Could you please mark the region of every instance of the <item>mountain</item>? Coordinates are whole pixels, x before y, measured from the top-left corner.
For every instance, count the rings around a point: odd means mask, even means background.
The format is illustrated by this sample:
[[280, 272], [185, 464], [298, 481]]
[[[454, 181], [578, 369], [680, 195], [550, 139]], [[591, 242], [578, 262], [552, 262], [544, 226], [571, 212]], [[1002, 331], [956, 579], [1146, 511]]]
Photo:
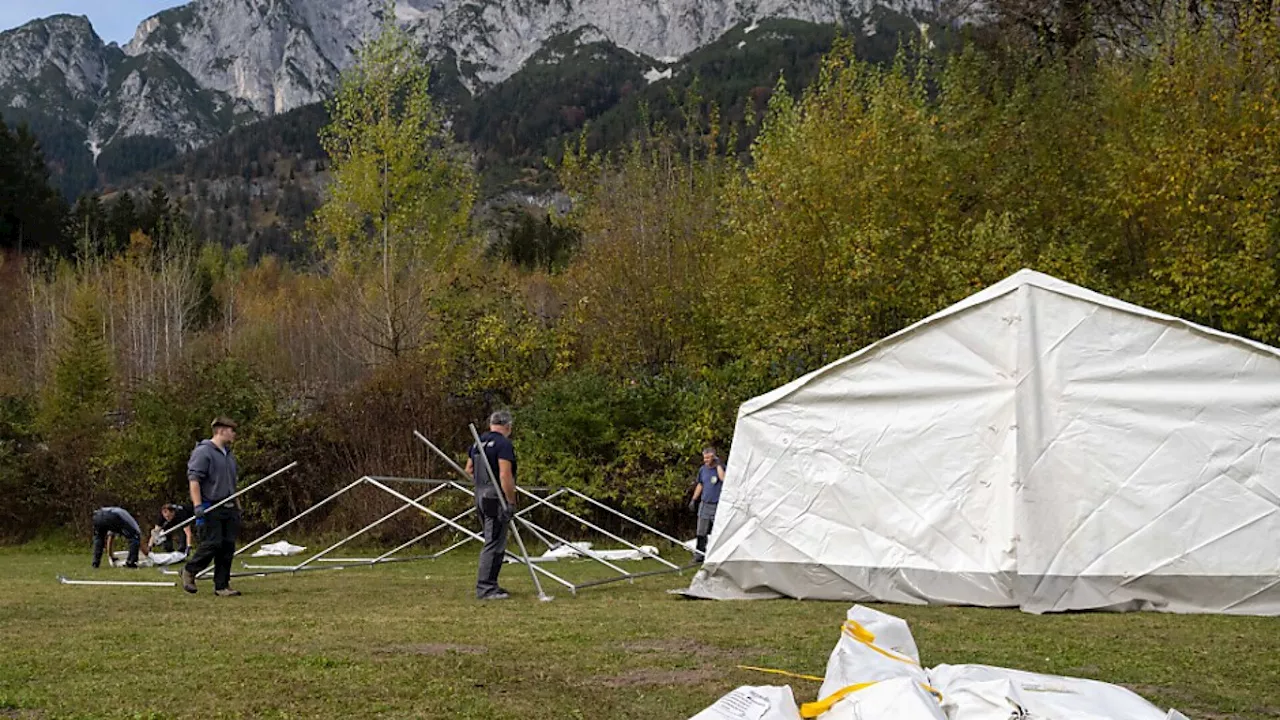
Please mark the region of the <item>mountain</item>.
[[[86, 19], [60, 14], [0, 34], [0, 111], [9, 122], [28, 124], [42, 141], [61, 190], [68, 197], [156, 166], [225, 136], [233, 129], [324, 100], [330, 95], [343, 69], [353, 64], [363, 39], [376, 32], [389, 5], [382, 0], [197, 0], [147, 18], [124, 48], [103, 42]], [[530, 64], [552, 67], [568, 47], [609, 46], [609, 65], [626, 66], [634, 89], [647, 74], [660, 74], [736, 27], [745, 28], [771, 18], [789, 18], [817, 25], [856, 24], [875, 9], [871, 0], [396, 0], [395, 19], [416, 37], [443, 77], [451, 78], [463, 105], [474, 97], [480, 110], [495, 103], [480, 100], [495, 89], [513, 87], [506, 82]], [[903, 14], [936, 17], [940, 0], [891, 0], [891, 7]]]
[[[501, 233], [524, 216], [508, 209], [557, 202], [555, 175], [545, 159], [555, 159], [585, 128], [590, 149], [609, 150], [627, 143], [649, 120], [678, 124], [689, 91], [720, 106], [722, 121], [736, 128], [744, 150], [759, 128], [747, 118], [762, 115], [781, 75], [791, 92], [799, 92], [815, 78], [822, 56], [829, 51], [839, 31], [836, 26], [781, 19], [744, 22], [675, 62], [666, 63], [625, 50], [587, 27], [550, 38], [517, 72], [472, 97], [449, 62], [435, 64], [431, 86], [440, 100], [451, 109], [456, 136], [474, 148], [485, 200], [476, 220], [486, 231]], [[323, 197], [327, 162], [316, 135], [329, 120], [324, 105], [316, 103], [236, 129], [217, 140], [145, 172], [114, 181], [110, 191], [128, 190], [138, 203], [158, 185], [189, 215], [199, 236], [212, 241], [247, 245], [252, 258], [267, 253], [301, 260], [309, 250], [294, 238]], [[903, 38], [919, 36], [920, 20], [878, 8], [847, 29], [861, 58], [876, 63], [891, 63]], [[924, 26], [943, 52], [958, 42], [956, 33], [941, 25]]]

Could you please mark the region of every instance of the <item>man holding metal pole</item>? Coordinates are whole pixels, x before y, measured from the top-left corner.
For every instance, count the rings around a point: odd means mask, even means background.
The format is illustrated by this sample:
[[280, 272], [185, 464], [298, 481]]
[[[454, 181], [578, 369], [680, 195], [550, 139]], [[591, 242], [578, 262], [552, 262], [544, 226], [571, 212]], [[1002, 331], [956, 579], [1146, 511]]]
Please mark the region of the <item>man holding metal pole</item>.
[[237, 501], [206, 511], [210, 506], [235, 495], [238, 472], [236, 461], [230, 449], [236, 437], [236, 423], [224, 417], [219, 417], [212, 422], [212, 438], [199, 443], [190, 456], [187, 472], [194, 515], [203, 522], [199, 545], [181, 572], [182, 586], [187, 593], [197, 593], [196, 578], [212, 561], [215, 565], [214, 576], [215, 595], [222, 597], [238, 596], [242, 593], [229, 587], [232, 562], [241, 521], [240, 509]]
[[[503, 564], [509, 524], [515, 511], [517, 499], [516, 484], [517, 461], [514, 447], [509, 438], [512, 431], [512, 417], [508, 411], [496, 411], [489, 418], [490, 430], [479, 437], [485, 457], [478, 457], [476, 445], [469, 447], [466, 471], [474, 480], [476, 505], [483, 524], [484, 543], [480, 555], [476, 593], [479, 600], [506, 600], [510, 595], [498, 585], [498, 578]], [[482, 464], [486, 460], [489, 468], [496, 468], [504, 498], [499, 498], [495, 484], [490, 481]]]

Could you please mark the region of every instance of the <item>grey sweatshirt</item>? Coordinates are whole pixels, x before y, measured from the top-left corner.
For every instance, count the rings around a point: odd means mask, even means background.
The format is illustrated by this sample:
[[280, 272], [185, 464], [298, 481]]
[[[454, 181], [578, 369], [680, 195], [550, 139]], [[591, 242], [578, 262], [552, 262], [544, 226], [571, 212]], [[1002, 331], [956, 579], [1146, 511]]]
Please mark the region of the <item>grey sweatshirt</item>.
[[188, 463], [187, 474], [188, 478], [198, 480], [200, 484], [202, 502], [211, 504], [218, 502], [234, 494], [236, 489], [238, 470], [234, 455], [229, 449], [224, 453], [210, 440], [203, 440], [194, 448]]

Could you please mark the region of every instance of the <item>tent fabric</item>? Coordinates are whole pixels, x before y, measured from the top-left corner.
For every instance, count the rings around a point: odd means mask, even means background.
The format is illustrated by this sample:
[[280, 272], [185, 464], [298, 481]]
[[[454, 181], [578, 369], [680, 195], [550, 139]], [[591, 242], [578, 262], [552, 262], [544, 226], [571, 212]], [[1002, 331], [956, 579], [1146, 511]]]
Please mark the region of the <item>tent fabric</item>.
[[297, 555], [305, 551], [306, 547], [294, 545], [286, 541], [281, 541], [274, 543], [262, 544], [250, 557], [283, 557]]
[[1120, 301], [1027, 269], [865, 349], [744, 404], [739, 412], [724, 489], [705, 564], [686, 594], [723, 600], [776, 597], [1018, 607], [1030, 612], [1082, 610], [1150, 610], [1280, 615], [1280, 555], [1274, 551], [1280, 518], [1280, 350]]
[[[1176, 710], [1163, 711], [1124, 687], [1088, 679], [1048, 675], [981, 665], [939, 665], [929, 669], [920, 668], [914, 639], [906, 622], [892, 615], [856, 605], [849, 612], [840, 639], [829, 660], [818, 701], [796, 707], [790, 687], [741, 687], [692, 719], [697, 720], [794, 720], [798, 717], [825, 720], [1127, 720], [1187, 720]], [[852, 642], [862, 648], [848, 651]]]

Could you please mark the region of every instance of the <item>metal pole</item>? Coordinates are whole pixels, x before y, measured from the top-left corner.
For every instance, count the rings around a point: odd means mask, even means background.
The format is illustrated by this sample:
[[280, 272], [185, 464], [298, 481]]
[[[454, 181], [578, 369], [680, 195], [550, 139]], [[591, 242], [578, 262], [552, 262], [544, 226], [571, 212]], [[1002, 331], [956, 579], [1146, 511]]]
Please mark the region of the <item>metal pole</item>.
[[[413, 501], [406, 496], [374, 480], [367, 481], [378, 486], [387, 492], [413, 505], [421, 511], [445, 523], [474, 540], [484, 541], [482, 536], [468, 529], [422, 505]], [[506, 554], [529, 566], [534, 570], [565, 586], [573, 592], [577, 586], [559, 577], [552, 573], [529, 562], [525, 558], [521, 558], [513, 553], [508, 552]]]
[[436, 485], [447, 484], [453, 481], [448, 480], [430, 479], [389, 476], [366, 476], [372, 479], [387, 482], [400, 482], [414, 484], [423, 484]]
[[[303, 568], [332, 551], [344, 545], [348, 542], [362, 535], [411, 507], [411, 504], [406, 504], [387, 514], [370, 524], [318, 553], [297, 565], [295, 571]], [[415, 504], [421, 502], [448, 486], [439, 485], [414, 500]]]
[[66, 585], [101, 586], [134, 587], [175, 587], [177, 582], [120, 581], [94, 580], [73, 580], [59, 574], [58, 579], [61, 584]]
[[[228, 503], [251, 490], [281, 474], [297, 466], [298, 462], [294, 461], [243, 489], [207, 508], [205, 512], [210, 511]], [[178, 530], [198, 519], [194, 516], [159, 534], [163, 537]]]
[[247, 544], [237, 551], [234, 555], [238, 556], [263, 541], [271, 537], [300, 520], [306, 516], [360, 484], [366, 479], [362, 477], [339, 490], [287, 521]]
[[463, 468], [459, 465], [450, 457], [419, 432], [415, 430], [414, 434], [420, 441], [424, 443], [456, 471], [461, 475], [469, 480], [471, 479], [467, 474]]
[[[552, 537], [560, 542], [565, 546], [572, 548], [574, 551], [579, 552], [615, 571], [625, 576], [632, 575], [628, 571], [614, 564], [585, 547], [579, 545], [575, 545], [564, 539], [552, 534]], [[515, 518], [521, 522], [528, 523], [522, 518]]]
[[699, 563], [692, 563], [685, 566], [672, 569], [657, 570], [631, 574], [628, 578], [621, 577], [611, 578], [583, 583], [576, 586], [580, 589], [599, 586], [629, 580], [647, 577], [665, 575], [679, 573], [699, 567]]
[[[520, 518], [527, 528], [534, 532], [539, 538], [548, 548], [555, 548], [559, 543], [551, 541], [540, 534], [539, 530], [549, 533], [549, 531], [524, 518], [525, 514], [530, 512], [538, 506], [534, 505], [522, 509], [515, 513], [514, 517]], [[476, 539], [475, 537], [468, 537], [436, 553], [432, 558], [438, 558]], [[548, 500], [559, 495], [562, 490], [557, 490], [548, 497]], [[459, 487], [465, 492], [470, 493], [468, 489]]]
[[[374, 559], [373, 562], [383, 561], [392, 555], [423, 540], [443, 528], [448, 527], [442, 522], [419, 536]], [[474, 512], [476, 508], [472, 507], [451, 519], [455, 522]]]
[[[567, 492], [635, 525], [657, 536], [667, 540], [680, 547], [688, 550], [684, 543], [633, 518], [572, 488], [564, 488]], [[690, 550], [691, 553], [695, 551]]]
[[[555, 548], [557, 544], [543, 535], [544, 532], [549, 534], [550, 532], [529, 521], [525, 522], [526, 527], [532, 531], [539, 541], [549, 548]], [[474, 492], [467, 487], [453, 483], [453, 486], [469, 496], [474, 498]], [[517, 511], [512, 517], [521, 517], [532, 510], [534, 506]], [[545, 499], [549, 500], [559, 495], [562, 490], [557, 490]], [[447, 549], [450, 550], [460, 545], [454, 545]]]
[[524, 493], [538, 502], [534, 506], [538, 504], [544, 504], [548, 507], [569, 517], [606, 536], [629, 547], [645, 556], [658, 561], [672, 569], [679, 568], [676, 564], [647, 551], [604, 529], [554, 504], [542, 499], [531, 493]]
[[[473, 480], [460, 465], [453, 460], [450, 456], [415, 429], [414, 434], [418, 439], [429, 447], [433, 451], [461, 476], [468, 481]], [[549, 548], [555, 547], [547, 539], [540, 534], [537, 529], [530, 528], [538, 538], [542, 542]], [[457, 486], [463, 491], [473, 495], [472, 492], [461, 486]], [[500, 498], [502, 497], [501, 487], [497, 487]], [[505, 499], [502, 500], [505, 510]], [[478, 433], [476, 436], [478, 443]], [[560, 493], [557, 490], [555, 494]], [[492, 475], [490, 477], [492, 481]]]

